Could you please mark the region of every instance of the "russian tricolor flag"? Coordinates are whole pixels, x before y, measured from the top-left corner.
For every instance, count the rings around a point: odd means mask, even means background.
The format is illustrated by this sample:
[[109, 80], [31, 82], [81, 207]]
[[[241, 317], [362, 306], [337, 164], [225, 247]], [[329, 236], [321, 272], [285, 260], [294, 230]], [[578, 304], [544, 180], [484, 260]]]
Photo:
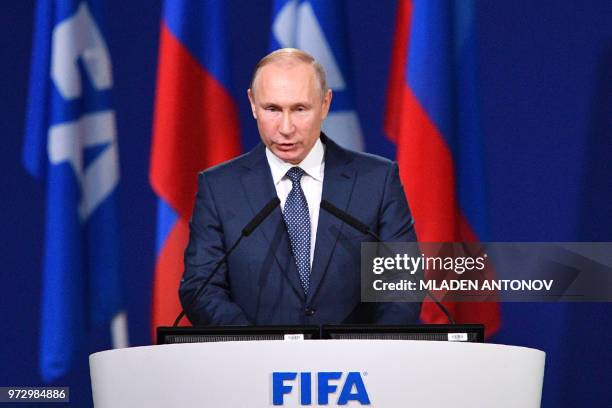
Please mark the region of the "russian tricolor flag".
[[[480, 124], [474, 4], [471, 0], [452, 1], [442, 0], [399, 0], [385, 123], [385, 132], [397, 144], [397, 158], [400, 168], [400, 174], [415, 221], [416, 232], [420, 242], [470, 242], [487, 239], [485, 180], [483, 170], [482, 136]], [[485, 323], [488, 336], [500, 327], [499, 304], [491, 302], [451, 304], [447, 305], [457, 322]], [[432, 302], [424, 303], [421, 317], [425, 322], [442, 323], [447, 321]]]
[[227, 67], [224, 15], [225, 2], [221, 0], [193, 1], [185, 0], [167, 0], [165, 4], [161, 25], [159, 60], [150, 171], [150, 182], [158, 198], [157, 257], [153, 292], [152, 327], [171, 325], [181, 309], [178, 294], [179, 283], [183, 272], [183, 255], [188, 239], [188, 225], [197, 188], [197, 172], [238, 155], [240, 151], [237, 105], [228, 92], [230, 82]]

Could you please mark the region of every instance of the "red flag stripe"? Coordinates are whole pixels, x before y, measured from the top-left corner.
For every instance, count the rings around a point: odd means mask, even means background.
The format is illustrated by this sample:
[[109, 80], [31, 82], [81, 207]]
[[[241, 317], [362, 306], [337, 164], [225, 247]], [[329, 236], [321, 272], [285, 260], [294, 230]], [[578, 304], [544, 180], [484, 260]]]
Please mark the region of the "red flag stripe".
[[156, 193], [165, 200], [185, 221], [190, 218], [194, 199], [197, 188], [197, 172], [232, 158], [240, 153], [239, 132], [237, 117], [237, 106], [229, 94], [189, 53], [167, 28], [163, 23], [161, 30], [159, 65], [155, 110], [151, 164], [150, 181]]

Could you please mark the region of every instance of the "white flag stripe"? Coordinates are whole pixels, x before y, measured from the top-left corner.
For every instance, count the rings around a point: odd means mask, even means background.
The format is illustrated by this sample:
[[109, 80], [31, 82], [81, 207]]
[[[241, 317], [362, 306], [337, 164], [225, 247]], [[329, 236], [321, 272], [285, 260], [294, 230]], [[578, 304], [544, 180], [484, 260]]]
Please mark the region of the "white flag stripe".
[[[81, 155], [80, 150], [84, 148], [107, 143], [114, 141], [116, 137], [116, 128], [114, 111], [109, 110], [83, 115], [80, 119], [51, 126], [49, 130], [48, 145], [48, 151], [50, 163], [57, 164], [67, 160], [74, 164], [80, 162], [80, 159], [76, 157]], [[79, 171], [82, 167], [80, 165], [74, 168]]]
[[117, 144], [114, 142], [103, 151], [87, 168], [84, 174], [84, 179], [82, 185], [82, 199], [79, 205], [79, 212], [82, 220], [87, 219], [91, 214], [117, 186], [119, 181], [118, 154]]
[[352, 150], [363, 151], [364, 148], [359, 121], [355, 111], [340, 111], [336, 112], [330, 112], [327, 117], [322, 126], [322, 130], [327, 134], [332, 136], [334, 141], [344, 147]]
[[51, 76], [60, 94], [66, 99], [74, 99], [82, 96], [82, 79], [76, 62], [81, 59], [94, 87], [100, 90], [112, 88], [112, 72], [109, 52], [105, 42], [89, 10], [87, 3], [82, 2], [74, 15], [57, 25], [52, 34]]
[[283, 48], [290, 47], [294, 47], [296, 43], [295, 38], [296, 31], [295, 26], [297, 20], [296, 16], [297, 6], [297, 0], [294, 0], [287, 3], [278, 13], [272, 24], [272, 34]]
[[334, 90], [345, 90], [346, 84], [322, 29], [321, 28], [310, 3], [306, 2], [300, 5], [298, 11], [296, 41], [297, 47], [311, 54], [322, 64], [326, 71], [328, 86]]
[[[52, 126], [49, 130], [48, 145], [49, 160], [53, 164], [58, 164], [67, 160], [71, 164], [81, 186], [83, 194], [79, 207], [80, 220], [85, 220], [114, 189], [119, 181], [119, 172], [118, 165], [119, 161], [116, 140], [116, 124], [114, 111], [104, 111], [84, 115], [78, 120]], [[110, 144], [88, 167], [84, 169], [83, 156], [83, 149], [104, 144]]]
[[126, 313], [122, 311], [113, 318], [111, 322], [111, 330], [112, 346], [114, 349], [121, 348], [125, 348], [129, 347], [129, 342], [127, 322], [127, 317]]

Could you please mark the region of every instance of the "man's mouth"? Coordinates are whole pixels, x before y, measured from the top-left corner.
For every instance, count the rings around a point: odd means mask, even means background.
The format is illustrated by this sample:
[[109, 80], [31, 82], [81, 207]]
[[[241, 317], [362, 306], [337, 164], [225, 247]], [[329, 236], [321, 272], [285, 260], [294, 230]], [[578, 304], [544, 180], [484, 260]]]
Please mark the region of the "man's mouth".
[[276, 145], [279, 150], [284, 151], [289, 151], [293, 149], [294, 148], [296, 144], [294, 143], [277, 143]]

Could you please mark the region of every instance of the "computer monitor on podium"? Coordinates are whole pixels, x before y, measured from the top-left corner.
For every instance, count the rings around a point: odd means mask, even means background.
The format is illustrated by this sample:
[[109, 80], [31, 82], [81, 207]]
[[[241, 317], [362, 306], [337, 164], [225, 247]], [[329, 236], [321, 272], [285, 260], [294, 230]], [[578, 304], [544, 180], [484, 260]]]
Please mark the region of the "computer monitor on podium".
[[461, 324], [459, 325], [421, 325], [399, 326], [351, 325], [299, 326], [221, 326], [199, 327], [157, 327], [157, 344], [195, 343], [204, 342], [235, 341], [279, 340], [297, 339], [302, 340], [316, 340], [320, 339], [335, 340], [375, 340], [410, 340], [433, 341], [484, 342], [484, 324]]

